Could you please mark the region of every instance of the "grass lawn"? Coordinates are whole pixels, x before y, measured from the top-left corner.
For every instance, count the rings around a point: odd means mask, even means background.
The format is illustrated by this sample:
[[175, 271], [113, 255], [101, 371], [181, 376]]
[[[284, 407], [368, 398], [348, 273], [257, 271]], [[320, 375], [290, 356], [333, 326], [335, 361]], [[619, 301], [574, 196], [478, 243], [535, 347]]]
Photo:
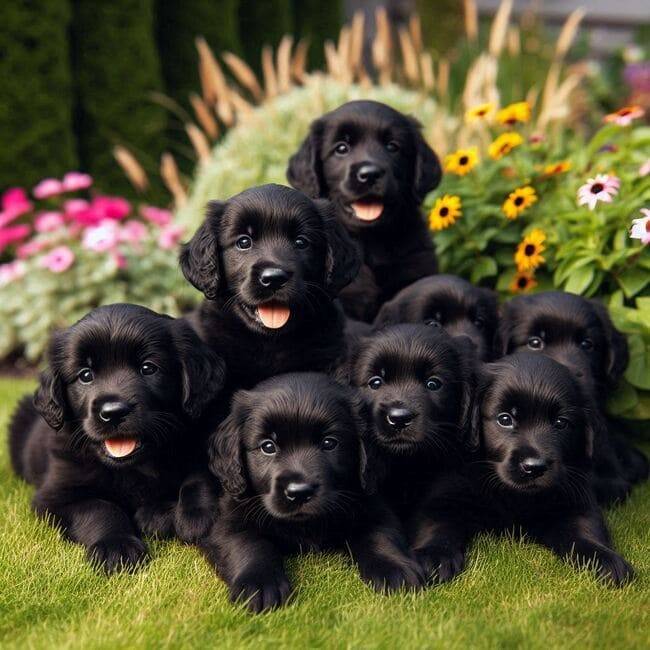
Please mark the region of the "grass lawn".
[[588, 572], [576, 572], [545, 550], [517, 540], [481, 538], [474, 544], [467, 571], [452, 584], [415, 595], [401, 594], [382, 598], [361, 583], [347, 556], [309, 556], [290, 561], [289, 570], [297, 590], [291, 604], [282, 610], [255, 618], [228, 602], [225, 588], [196, 550], [172, 542], [151, 543], [152, 561], [138, 573], [107, 578], [94, 572], [85, 561], [81, 548], [61, 540], [56, 532], [33, 516], [29, 506], [32, 490], [11, 474], [5, 440], [7, 420], [19, 395], [33, 388], [33, 381], [0, 380], [0, 473], [0, 648], [133, 648], [138, 647], [303, 648], [329, 647], [398, 648], [446, 647], [453, 648], [648, 648], [650, 633], [650, 484], [638, 489], [626, 506], [612, 510], [608, 517], [617, 546], [638, 570], [638, 579], [622, 591], [601, 587]]

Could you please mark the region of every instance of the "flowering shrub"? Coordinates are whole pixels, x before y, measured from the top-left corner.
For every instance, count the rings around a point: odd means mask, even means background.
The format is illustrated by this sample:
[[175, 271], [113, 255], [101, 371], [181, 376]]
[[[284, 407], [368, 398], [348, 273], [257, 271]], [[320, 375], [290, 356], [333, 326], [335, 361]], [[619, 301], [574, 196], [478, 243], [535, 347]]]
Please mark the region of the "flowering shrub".
[[42, 354], [50, 331], [75, 321], [95, 306], [115, 302], [136, 302], [166, 313], [177, 314], [195, 300], [197, 295], [183, 279], [178, 268], [176, 250], [184, 229], [174, 222], [170, 211], [151, 206], [140, 206], [137, 210], [124, 198], [92, 194], [92, 177], [71, 171], [61, 179], [44, 179], [32, 189], [31, 198], [23, 188], [11, 188], [3, 194], [0, 216], [0, 359], [20, 350], [29, 361], [36, 361]]
[[442, 271], [463, 275], [473, 282], [491, 285], [505, 295], [556, 288], [601, 299], [608, 305], [616, 326], [628, 335], [631, 359], [623, 386], [610, 400], [610, 411], [628, 417], [650, 419], [650, 235], [650, 211], [645, 207], [650, 200], [650, 162], [646, 159], [650, 138], [650, 128], [637, 124], [644, 111], [630, 106], [605, 117], [605, 125], [587, 143], [578, 137], [537, 133], [529, 126], [530, 111], [520, 102], [500, 110], [485, 105], [469, 110], [465, 118], [476, 124], [475, 141], [445, 157], [445, 175], [441, 184], [425, 201]]

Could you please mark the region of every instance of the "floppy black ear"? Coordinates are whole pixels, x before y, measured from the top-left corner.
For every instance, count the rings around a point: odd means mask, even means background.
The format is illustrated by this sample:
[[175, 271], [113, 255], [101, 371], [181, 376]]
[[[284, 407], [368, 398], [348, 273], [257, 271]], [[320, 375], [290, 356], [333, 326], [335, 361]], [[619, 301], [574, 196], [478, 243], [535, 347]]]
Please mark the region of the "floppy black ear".
[[293, 187], [301, 191], [311, 198], [317, 198], [326, 194], [322, 176], [320, 153], [320, 145], [323, 128], [323, 121], [319, 118], [311, 124], [309, 133], [302, 143], [298, 151], [291, 156], [286, 174], [289, 182]]
[[419, 202], [422, 202], [427, 194], [438, 186], [441, 180], [442, 172], [440, 162], [436, 154], [427, 143], [421, 133], [421, 124], [413, 118], [409, 118], [416, 145], [416, 158], [415, 167], [414, 192]]
[[174, 338], [182, 369], [182, 403], [184, 411], [193, 419], [199, 418], [207, 405], [214, 400], [224, 387], [226, 370], [224, 360], [209, 347], [203, 343], [188, 323], [182, 320], [176, 320], [174, 324]]
[[460, 374], [462, 379], [462, 393], [459, 418], [459, 425], [460, 429], [463, 433], [463, 439], [466, 439], [472, 435], [473, 415], [473, 411], [475, 400], [478, 365], [478, 352], [477, 347], [469, 337], [465, 336], [460, 336], [452, 338], [459, 353], [461, 360]]
[[484, 398], [492, 382], [493, 377], [491, 371], [492, 364], [484, 364], [479, 362], [476, 369], [474, 395], [471, 404], [466, 432], [466, 445], [468, 450], [472, 453], [476, 453], [480, 450], [482, 435], [482, 418], [481, 409]]
[[326, 266], [326, 286], [330, 295], [335, 296], [346, 286], [355, 279], [361, 266], [361, 258], [357, 246], [336, 217], [333, 204], [326, 200], [317, 200], [316, 204], [319, 212], [322, 216], [325, 226], [327, 241]]
[[379, 329], [385, 326], [402, 322], [402, 302], [397, 296], [383, 304], [376, 316], [373, 325], [374, 329]]
[[356, 395], [352, 405], [352, 409], [357, 425], [357, 430], [359, 434], [359, 477], [362, 490], [368, 495], [375, 494], [385, 474], [385, 465], [377, 447], [372, 440], [371, 430], [371, 415], [368, 407], [360, 395]]
[[219, 265], [219, 253], [216, 233], [220, 219], [226, 206], [226, 202], [218, 201], [209, 201], [205, 220], [188, 243], [183, 245], [180, 255], [180, 264], [182, 272], [189, 282], [204, 294], [206, 298], [212, 300], [216, 298], [218, 293], [221, 277]]
[[65, 394], [65, 389], [62, 381], [57, 372], [48, 369], [41, 373], [39, 386], [35, 392], [33, 400], [34, 406], [38, 412], [45, 420], [49, 426], [58, 431], [62, 428], [65, 420], [65, 414], [67, 410]]
[[606, 379], [610, 385], [616, 385], [622, 376], [629, 362], [629, 351], [626, 337], [614, 327], [606, 307], [593, 299], [591, 303], [598, 315], [603, 327], [607, 341], [606, 368], [605, 366]]
[[208, 443], [209, 469], [220, 481], [223, 487], [227, 492], [236, 497], [241, 497], [247, 491], [247, 474], [244, 464], [241, 440], [241, 427], [243, 423], [244, 415], [242, 406], [240, 402], [243, 391], [239, 391], [234, 397], [231, 412], [211, 436]]
[[516, 320], [515, 308], [511, 303], [506, 303], [501, 305], [498, 316], [498, 323], [495, 334], [493, 345], [494, 357], [501, 357], [508, 354], [511, 344], [514, 324]]

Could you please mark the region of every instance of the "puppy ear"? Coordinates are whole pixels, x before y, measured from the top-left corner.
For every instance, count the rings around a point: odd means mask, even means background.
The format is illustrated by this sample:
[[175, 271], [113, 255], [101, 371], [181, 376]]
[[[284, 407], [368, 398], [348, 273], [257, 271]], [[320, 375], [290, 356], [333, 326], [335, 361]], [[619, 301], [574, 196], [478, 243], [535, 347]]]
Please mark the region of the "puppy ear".
[[361, 260], [358, 248], [345, 229], [336, 217], [333, 204], [326, 200], [316, 200], [316, 204], [319, 212], [322, 216], [325, 226], [327, 241], [326, 266], [326, 287], [331, 296], [335, 296], [345, 287], [357, 277], [361, 266]]
[[492, 381], [491, 364], [479, 364], [476, 370], [474, 395], [471, 404], [466, 432], [466, 447], [471, 453], [475, 453], [479, 451], [481, 445], [482, 431], [482, 424], [481, 407], [485, 396]]
[[214, 300], [217, 296], [220, 282], [219, 253], [216, 237], [216, 233], [220, 219], [226, 207], [226, 202], [216, 201], [209, 201], [205, 220], [188, 243], [183, 245], [180, 255], [180, 267], [187, 280], [210, 300]]
[[323, 195], [325, 190], [322, 180], [322, 175], [320, 153], [320, 144], [323, 128], [323, 122], [319, 119], [311, 124], [309, 133], [302, 143], [298, 151], [291, 156], [286, 174], [289, 182], [293, 187], [301, 191], [311, 198], [317, 198]]
[[597, 301], [591, 300], [590, 302], [598, 315], [603, 327], [607, 341], [606, 366], [603, 370], [606, 374], [605, 378], [609, 384], [613, 386], [617, 384], [627, 367], [629, 360], [629, 351], [626, 337], [614, 327], [606, 307]]
[[211, 436], [208, 442], [209, 469], [220, 481], [224, 489], [233, 496], [240, 497], [247, 491], [247, 476], [244, 464], [241, 441], [241, 427], [245, 417], [241, 402], [243, 391], [239, 391], [233, 398], [232, 409], [228, 416]]
[[394, 298], [383, 304], [376, 316], [373, 325], [373, 329], [379, 329], [387, 325], [395, 324], [403, 321], [401, 305], [403, 304], [396, 296]]
[[516, 322], [515, 309], [511, 303], [506, 303], [501, 305], [500, 312], [498, 316], [498, 322], [493, 343], [493, 352], [495, 357], [499, 357], [506, 356], [509, 352], [512, 339], [514, 322]]
[[469, 337], [465, 336], [460, 336], [452, 338], [455, 344], [461, 359], [460, 373], [462, 381], [462, 393], [459, 418], [459, 425], [460, 429], [463, 433], [463, 439], [466, 439], [472, 435], [472, 428], [473, 410], [475, 401], [476, 383], [477, 379], [478, 353], [477, 347]]
[[441, 180], [442, 172], [440, 162], [436, 154], [427, 143], [421, 133], [421, 124], [413, 118], [409, 118], [412, 127], [412, 131], [416, 145], [416, 160], [415, 167], [414, 192], [420, 204], [427, 194], [438, 186]]
[[377, 448], [372, 440], [371, 431], [371, 417], [369, 408], [360, 396], [356, 396], [352, 407], [359, 434], [359, 479], [362, 490], [369, 495], [375, 494], [385, 474], [385, 465]]
[[57, 372], [48, 369], [41, 373], [39, 386], [35, 392], [33, 400], [34, 407], [37, 411], [44, 419], [50, 427], [57, 431], [62, 428], [65, 420], [65, 415], [67, 408], [63, 383]]
[[215, 399], [224, 386], [226, 369], [224, 360], [208, 346], [203, 343], [188, 323], [182, 320], [176, 320], [174, 324], [174, 339], [182, 367], [182, 403], [184, 411], [193, 419], [199, 418], [207, 405]]

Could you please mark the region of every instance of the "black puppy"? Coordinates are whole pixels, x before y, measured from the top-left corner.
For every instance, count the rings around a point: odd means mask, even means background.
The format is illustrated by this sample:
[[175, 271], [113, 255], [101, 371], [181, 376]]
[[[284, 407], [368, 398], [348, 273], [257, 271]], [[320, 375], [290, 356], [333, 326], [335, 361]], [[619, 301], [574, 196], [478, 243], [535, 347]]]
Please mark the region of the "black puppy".
[[[515, 298], [504, 304], [498, 337], [501, 354], [506, 354], [519, 350], [527, 350], [546, 355], [565, 365], [600, 406], [604, 404], [608, 393], [619, 381], [628, 363], [628, 349], [625, 337], [615, 329], [605, 308], [599, 303], [573, 294], [561, 292], [545, 292], [539, 294]], [[614, 424], [610, 421], [595, 442], [595, 478], [600, 481], [598, 491], [601, 502], [606, 503], [624, 499], [630, 491], [630, 484], [646, 479], [648, 475], [648, 462], [645, 456], [614, 430]], [[601, 417], [606, 417], [601, 408]]]
[[487, 361], [493, 359], [493, 347], [498, 321], [498, 306], [496, 293], [488, 289], [476, 287], [459, 277], [451, 275], [436, 275], [420, 279], [399, 292], [388, 302], [383, 305], [374, 322], [375, 328], [398, 323], [421, 323], [443, 328], [453, 336], [467, 336], [475, 345], [480, 359]]
[[[33, 402], [22, 400], [10, 426], [10, 454], [15, 472], [38, 488], [32, 503], [38, 515], [51, 517], [67, 538], [85, 546], [89, 559], [109, 572], [131, 567], [145, 559], [147, 552], [140, 533], [176, 534], [191, 539], [196, 521], [191, 521], [197, 483], [190, 476], [205, 464], [205, 447], [196, 430], [196, 421], [205, 413], [223, 386], [224, 362], [200, 342], [190, 325], [135, 305], [122, 304], [97, 308], [73, 326], [54, 335], [49, 348], [49, 368], [43, 373]], [[182, 508], [177, 508], [180, 485], [188, 478]]]
[[630, 580], [634, 574], [629, 564], [613, 550], [610, 536], [588, 479], [595, 434], [594, 429], [598, 424], [591, 399], [582, 393], [581, 387], [566, 367], [545, 356], [522, 351], [485, 367], [479, 388], [474, 417], [473, 442], [478, 450], [479, 461], [472, 466], [470, 477], [476, 487], [477, 499], [474, 510], [482, 529], [498, 531], [520, 529], [534, 541], [547, 547], [560, 556], [580, 565], [596, 562], [595, 569], [600, 577], [618, 586]]
[[420, 587], [423, 578], [418, 566], [411, 558], [398, 521], [377, 497], [372, 497], [374, 469], [369, 449], [362, 440], [367, 426], [362, 403], [353, 391], [318, 373], [293, 373], [266, 380], [250, 391], [240, 391], [235, 394], [231, 413], [212, 438], [211, 468], [220, 479], [226, 492], [210, 537], [203, 545], [207, 556], [227, 583], [233, 600], [244, 600], [252, 611], [258, 612], [278, 606], [288, 598], [291, 588], [282, 563], [287, 553], [335, 548], [349, 550], [363, 578], [378, 590]]
[[226, 360], [230, 385], [234, 387], [251, 387], [263, 379], [282, 372], [308, 370], [328, 371], [345, 352], [342, 312], [335, 299], [339, 291], [356, 276], [359, 266], [356, 248], [344, 229], [334, 217], [332, 206], [326, 201], [313, 201], [296, 190], [278, 185], [268, 185], [247, 190], [225, 202], [210, 201], [205, 221], [181, 253], [181, 267], [187, 279], [208, 298], [190, 319], [203, 339]]
[[314, 121], [304, 142], [290, 160], [286, 177], [292, 185], [313, 197], [327, 197], [336, 204], [338, 217], [362, 248], [363, 262], [358, 278], [342, 292], [341, 297], [346, 313], [359, 320], [371, 322], [380, 306], [398, 291], [419, 278], [435, 273], [437, 269], [432, 239], [418, 209], [426, 195], [440, 183], [441, 170], [438, 158], [422, 137], [419, 123], [384, 104], [371, 101], [352, 101]]

